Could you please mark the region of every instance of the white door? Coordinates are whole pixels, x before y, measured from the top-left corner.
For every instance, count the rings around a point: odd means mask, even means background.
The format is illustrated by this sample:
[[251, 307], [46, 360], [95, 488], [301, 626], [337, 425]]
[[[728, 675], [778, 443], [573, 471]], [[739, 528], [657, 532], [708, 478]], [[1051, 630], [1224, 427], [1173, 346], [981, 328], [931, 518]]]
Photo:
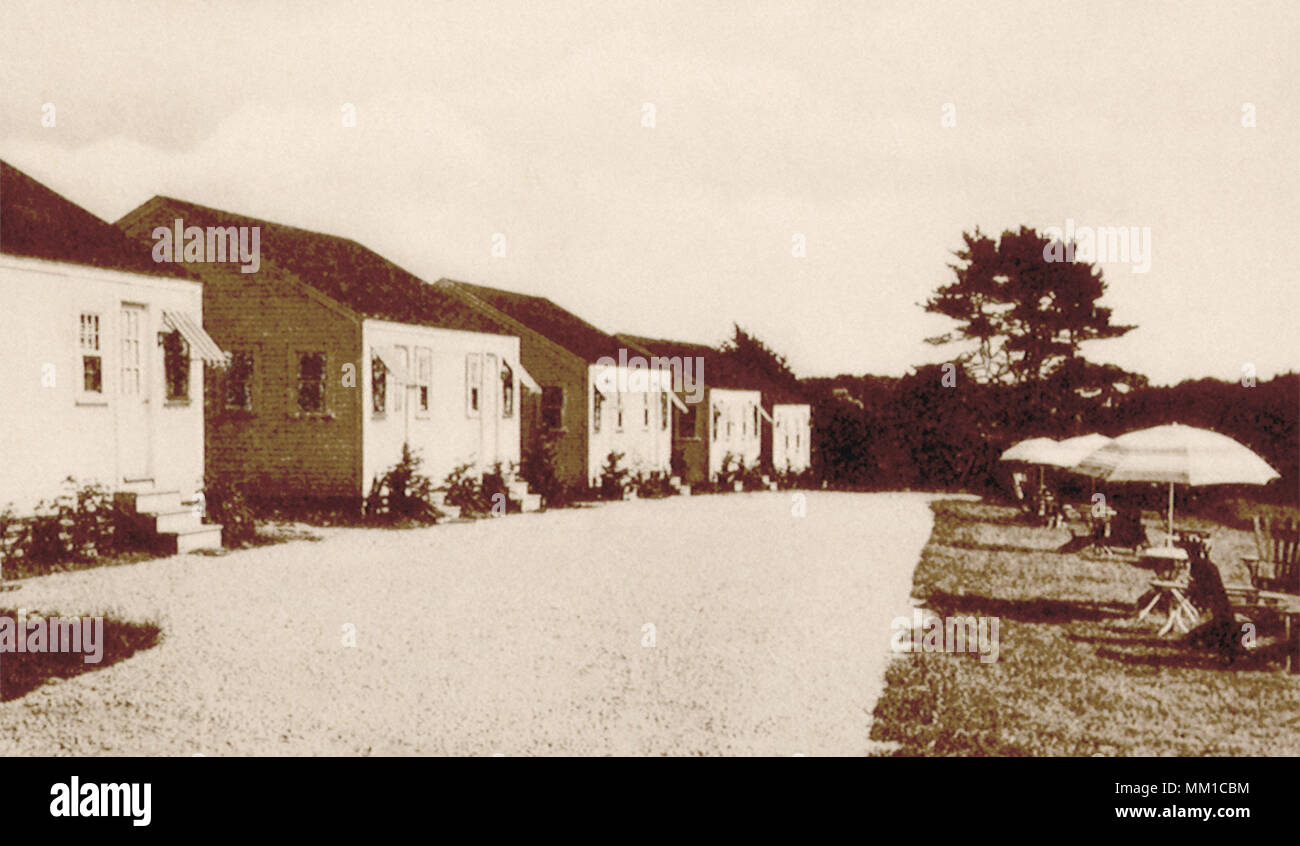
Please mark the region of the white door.
[[485, 362], [481, 382], [481, 452], [484, 472], [490, 471], [499, 459], [498, 450], [501, 404], [501, 370], [498, 358], [495, 354], [484, 355]]
[[119, 329], [120, 349], [120, 369], [118, 381], [117, 434], [120, 471], [125, 482], [152, 479], [151, 457], [150, 368], [151, 348], [147, 341], [147, 313], [144, 306], [123, 303], [121, 307]]

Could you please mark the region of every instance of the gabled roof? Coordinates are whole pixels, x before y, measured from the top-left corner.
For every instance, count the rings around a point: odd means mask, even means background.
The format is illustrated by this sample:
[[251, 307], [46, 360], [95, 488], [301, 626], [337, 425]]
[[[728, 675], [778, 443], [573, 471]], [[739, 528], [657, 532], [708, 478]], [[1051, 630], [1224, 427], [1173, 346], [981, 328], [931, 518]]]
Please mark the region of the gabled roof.
[[620, 348], [625, 346], [620, 341], [545, 298], [451, 280], [442, 280], [444, 284], [456, 289], [489, 306], [589, 363], [593, 363], [606, 356], [617, 359]]
[[702, 358], [704, 363], [702, 378], [705, 385], [709, 387], [756, 390], [762, 390], [762, 385], [757, 376], [741, 368], [732, 361], [721, 355], [717, 349], [703, 344], [681, 341], [651, 338], [621, 333], [617, 336], [629, 344], [643, 348], [656, 356], [686, 359]]
[[188, 226], [260, 226], [260, 273], [269, 269], [287, 274], [364, 317], [417, 325], [498, 334], [510, 334], [503, 326], [435, 285], [429, 284], [357, 242], [344, 237], [306, 230], [158, 195], [118, 220], [116, 226], [136, 239], [149, 239], [155, 226], [171, 226], [178, 217]]
[[194, 275], [181, 266], [153, 261], [151, 249], [5, 162], [0, 160], [0, 252], [18, 256], [30, 257], [158, 276], [192, 279]]
[[629, 343], [643, 348], [659, 356], [670, 357], [702, 357], [704, 361], [703, 382], [706, 386], [711, 387], [762, 391], [765, 402], [782, 403], [807, 403], [801, 393], [779, 384], [765, 374], [742, 365], [716, 348], [702, 344], [664, 339], [657, 339], [620, 333], [618, 337]]

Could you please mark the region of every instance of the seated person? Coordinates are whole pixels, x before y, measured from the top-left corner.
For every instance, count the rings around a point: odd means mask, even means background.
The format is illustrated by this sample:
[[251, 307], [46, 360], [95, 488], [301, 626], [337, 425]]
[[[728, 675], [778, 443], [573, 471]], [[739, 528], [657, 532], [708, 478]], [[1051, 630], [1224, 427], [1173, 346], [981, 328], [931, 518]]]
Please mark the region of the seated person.
[[1122, 502], [1114, 505], [1116, 513], [1111, 519], [1109, 537], [1104, 540], [1108, 546], [1137, 548], [1146, 544], [1146, 531], [1141, 520], [1141, 508], [1138, 504]]
[[1200, 539], [1193, 539], [1186, 546], [1190, 559], [1190, 585], [1187, 598], [1197, 607], [1209, 611], [1212, 616], [1211, 620], [1193, 630], [1188, 637], [1190, 643], [1216, 651], [1226, 663], [1231, 663], [1245, 652], [1240, 625], [1237, 621], [1225, 589], [1219, 569], [1209, 558], [1208, 544]]

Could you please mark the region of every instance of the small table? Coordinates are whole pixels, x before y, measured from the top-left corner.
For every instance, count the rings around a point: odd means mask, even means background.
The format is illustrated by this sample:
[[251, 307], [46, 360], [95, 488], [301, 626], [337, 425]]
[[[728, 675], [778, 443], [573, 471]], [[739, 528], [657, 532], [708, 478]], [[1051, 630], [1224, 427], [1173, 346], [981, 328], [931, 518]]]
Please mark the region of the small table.
[[1168, 579], [1174, 576], [1189, 560], [1189, 555], [1184, 548], [1170, 546], [1149, 547], [1139, 552], [1137, 566], [1154, 571], [1159, 579]]
[[1159, 605], [1168, 605], [1168, 619], [1157, 634], [1163, 636], [1176, 627], [1183, 633], [1190, 632], [1200, 618], [1201, 612], [1187, 597], [1185, 592], [1189, 587], [1188, 583], [1168, 581], [1158, 579], [1151, 582], [1151, 590], [1137, 601], [1140, 603], [1150, 595], [1150, 599], [1137, 615], [1139, 621], [1143, 620]]

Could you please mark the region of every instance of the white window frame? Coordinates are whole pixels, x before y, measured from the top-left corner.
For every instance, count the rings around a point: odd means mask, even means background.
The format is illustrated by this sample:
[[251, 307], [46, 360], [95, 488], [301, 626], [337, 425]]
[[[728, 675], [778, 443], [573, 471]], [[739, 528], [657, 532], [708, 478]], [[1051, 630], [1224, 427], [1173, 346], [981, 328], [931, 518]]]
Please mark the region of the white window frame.
[[[107, 373], [105, 350], [105, 324], [101, 312], [88, 310], [79, 312], [76, 396], [78, 405], [104, 405], [108, 403]], [[86, 358], [97, 358], [99, 362], [99, 391], [91, 391], [85, 389]], [[93, 318], [93, 334], [87, 334], [87, 318]], [[87, 341], [93, 339], [93, 346], [88, 345]]]
[[478, 353], [468, 353], [466, 359], [466, 374], [465, 407], [467, 418], [479, 418], [481, 413], [482, 383], [482, 373], [483, 369], [482, 354]]
[[[370, 412], [373, 417], [385, 417], [391, 405], [391, 389], [394, 381], [390, 379], [391, 373], [376, 348], [371, 348], [369, 376], [370, 382]], [[383, 404], [377, 406], [376, 402], [377, 396], [376, 389], [377, 379], [381, 379], [384, 387], [383, 398]]]
[[500, 370], [497, 379], [501, 389], [500, 415], [502, 419], [512, 419], [516, 414], [515, 408], [518, 398], [518, 390], [514, 368], [502, 357], [500, 361]]
[[[231, 360], [230, 366], [219, 382], [221, 393], [220, 400], [222, 412], [251, 413], [257, 408], [256, 385], [256, 379], [259, 357], [259, 350], [254, 347], [238, 346], [231, 348]], [[251, 366], [248, 374], [247, 395], [249, 403], [245, 406], [236, 406], [229, 403], [228, 380], [234, 371], [234, 358], [240, 355], [248, 355], [251, 359]]]
[[428, 347], [415, 347], [415, 366], [416, 404], [415, 409], [417, 417], [424, 418], [429, 417], [432, 405], [432, 384], [433, 362], [432, 349]]
[[395, 413], [404, 411], [406, 387], [407, 383], [399, 377], [404, 374], [409, 378], [411, 360], [410, 349], [404, 345], [396, 345], [392, 348], [397, 351], [399, 361], [397, 365], [399, 369], [399, 374], [389, 373], [390, 406]]

